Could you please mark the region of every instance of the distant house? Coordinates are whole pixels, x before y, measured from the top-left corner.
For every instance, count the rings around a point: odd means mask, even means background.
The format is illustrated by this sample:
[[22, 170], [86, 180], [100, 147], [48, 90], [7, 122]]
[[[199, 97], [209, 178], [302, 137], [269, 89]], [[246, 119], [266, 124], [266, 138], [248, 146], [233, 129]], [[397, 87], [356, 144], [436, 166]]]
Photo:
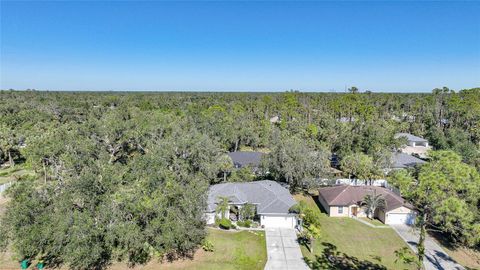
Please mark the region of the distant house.
[[221, 216], [216, 211], [217, 203], [219, 197], [228, 197], [230, 201], [230, 212], [228, 216], [239, 212], [235, 210], [239, 209], [247, 203], [254, 204], [256, 208], [256, 216], [259, 220], [261, 225], [267, 228], [272, 227], [295, 228], [297, 224], [297, 215], [289, 212], [289, 210], [296, 202], [287, 189], [274, 181], [265, 180], [261, 181], [238, 183], [224, 183], [211, 186], [208, 193], [207, 208], [205, 216], [208, 225], [215, 223], [215, 217]]
[[341, 118], [337, 118], [336, 120], [341, 123], [347, 123], [354, 122], [357, 120], [353, 117], [339, 117]]
[[335, 184], [338, 185], [353, 185], [357, 186], [364, 185], [376, 186], [385, 187], [387, 184], [387, 180], [383, 179], [368, 180], [362, 179], [354, 179], [344, 178], [340, 178], [335, 180]]
[[335, 186], [320, 188], [318, 197], [319, 201], [330, 217], [365, 217], [366, 215], [364, 210], [362, 207], [362, 202], [366, 195], [376, 195], [381, 194], [384, 198], [386, 202], [386, 210], [378, 210], [374, 213], [374, 217], [386, 224], [413, 224], [416, 216], [412, 205], [407, 202], [401, 197], [388, 189], [382, 187], [370, 186], [363, 186], [342, 185], [338, 186]]
[[392, 164], [391, 168], [394, 169], [403, 169], [417, 166], [426, 163], [424, 160], [420, 159], [408, 154], [399, 152], [396, 152], [392, 154]]
[[410, 155], [414, 154], [418, 155], [423, 158], [424, 157], [426, 157], [426, 152], [431, 149], [431, 147], [426, 139], [407, 133], [398, 133], [393, 137], [396, 139], [402, 138], [406, 138], [407, 140], [407, 145], [402, 146], [401, 151], [402, 152]]
[[278, 116], [273, 116], [275, 117], [271, 117], [269, 121], [271, 122], [269, 123], [273, 123], [272, 124], [280, 122], [280, 117]]
[[259, 152], [248, 152], [239, 151], [235, 152], [231, 152], [227, 154], [231, 158], [235, 168], [239, 169], [245, 167], [250, 167], [255, 171], [258, 169], [261, 163], [262, 157], [266, 154]]

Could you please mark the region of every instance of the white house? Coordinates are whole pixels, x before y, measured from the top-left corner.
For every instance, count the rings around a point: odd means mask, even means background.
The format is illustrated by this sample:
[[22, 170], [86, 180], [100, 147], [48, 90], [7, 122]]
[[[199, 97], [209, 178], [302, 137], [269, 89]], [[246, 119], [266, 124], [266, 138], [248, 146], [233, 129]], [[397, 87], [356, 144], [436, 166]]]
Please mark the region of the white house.
[[376, 186], [364, 186], [338, 185], [340, 186], [335, 186], [320, 188], [318, 197], [319, 201], [330, 217], [366, 217], [366, 214], [362, 205], [362, 201], [366, 195], [376, 195], [381, 194], [385, 200], [386, 204], [386, 208], [383, 210], [379, 210], [375, 211], [374, 216], [384, 223], [387, 224], [413, 224], [416, 218], [416, 214], [412, 205], [407, 202], [401, 197], [393, 192], [385, 188]]
[[261, 225], [267, 228], [275, 227], [280, 228], [295, 228], [297, 224], [297, 215], [289, 212], [290, 208], [297, 203], [291, 195], [288, 190], [276, 182], [267, 180], [250, 182], [240, 183], [225, 183], [214, 185], [209, 188], [206, 213], [205, 217], [207, 224], [214, 224], [215, 218], [221, 214], [216, 213], [216, 209], [219, 197], [229, 197], [230, 212], [240, 208], [247, 203], [255, 205], [256, 209], [256, 216], [259, 220]]
[[416, 154], [422, 158], [426, 157], [426, 152], [431, 149], [431, 147], [426, 139], [407, 133], [398, 133], [393, 137], [396, 139], [402, 138], [406, 138], [407, 140], [407, 144], [405, 145], [400, 149], [402, 153], [405, 153], [410, 155], [415, 154]]

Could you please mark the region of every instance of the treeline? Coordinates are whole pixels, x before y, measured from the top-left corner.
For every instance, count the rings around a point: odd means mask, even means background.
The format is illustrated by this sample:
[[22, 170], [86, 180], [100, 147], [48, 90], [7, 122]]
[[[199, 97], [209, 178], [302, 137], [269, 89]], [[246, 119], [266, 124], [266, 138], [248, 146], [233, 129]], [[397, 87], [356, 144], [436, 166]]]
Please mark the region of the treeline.
[[190, 255], [204, 237], [202, 214], [208, 185], [224, 181], [245, 181], [255, 178], [250, 172], [233, 171], [224, 153], [245, 148], [271, 152], [265, 163], [274, 179], [289, 182], [292, 189], [302, 188], [312, 179], [329, 176], [331, 154], [335, 153], [340, 160], [350, 156], [367, 155], [378, 167], [399, 142], [393, 138], [396, 132], [407, 132], [427, 138], [435, 149], [448, 149], [457, 152], [464, 162], [480, 169], [480, 88], [455, 92], [443, 87], [429, 94], [331, 93], [127, 93], [0, 91], [0, 165], [11, 166], [20, 163], [36, 171], [39, 179], [22, 179], [8, 191], [12, 199], [1, 223], [0, 239], [4, 248], [10, 243], [21, 258], [42, 258], [50, 265], [65, 265], [80, 269], [100, 268], [115, 260], [127, 261], [131, 264], [143, 263], [154, 257], [167, 258]]

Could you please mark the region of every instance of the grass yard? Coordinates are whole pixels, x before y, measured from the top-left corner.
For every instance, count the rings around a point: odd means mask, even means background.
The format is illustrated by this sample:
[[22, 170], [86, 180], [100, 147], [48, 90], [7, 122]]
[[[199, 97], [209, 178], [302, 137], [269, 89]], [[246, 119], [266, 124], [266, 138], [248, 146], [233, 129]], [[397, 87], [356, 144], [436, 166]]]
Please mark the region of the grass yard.
[[[311, 259], [315, 259], [315, 255], [330, 254], [336, 254], [338, 258], [352, 262], [360, 269], [379, 269], [383, 266], [389, 269], [414, 269], [414, 267], [400, 263], [395, 263], [396, 258], [394, 254], [394, 251], [406, 246], [405, 242], [399, 237], [393, 229], [389, 228], [373, 228], [359, 222], [350, 218], [334, 218], [322, 213], [321, 218], [321, 223], [322, 237], [314, 242], [314, 254], [310, 253], [306, 246], [301, 246], [302, 252], [304, 256]], [[298, 194], [293, 197], [298, 201], [303, 200], [309, 205], [320, 211], [319, 207], [311, 195], [307, 195]]]
[[381, 220], [375, 219], [371, 219], [364, 217], [362, 217], [358, 218], [369, 223], [375, 226], [387, 226], [380, 221]]
[[[236, 269], [243, 270], [263, 270], [267, 260], [265, 234], [263, 231], [242, 231], [238, 232], [228, 231], [223, 231], [209, 228], [207, 239], [213, 243], [214, 247], [214, 252], [205, 252], [200, 248], [195, 254], [193, 259], [185, 259], [167, 263], [161, 263], [153, 260], [146, 265], [130, 268], [124, 263], [115, 263], [109, 268], [112, 270], [150, 270], [159, 269], [178, 270], [182, 269], [201, 270], [232, 270]], [[0, 253], [0, 269], [19, 269], [19, 263], [14, 260], [11, 253]], [[61, 269], [67, 269], [65, 266]]]
[[[181, 269], [204, 270], [231, 270], [235, 269], [252, 270], [263, 270], [267, 260], [265, 233], [262, 231], [246, 231], [234, 232], [208, 228], [208, 234], [207, 239], [213, 243], [214, 247], [214, 252], [206, 252], [200, 249], [196, 252], [193, 259], [188, 259], [180, 260], [169, 263], [161, 263], [153, 261], [144, 266], [135, 267], [134, 269], [150, 270], [157, 269], [177, 270]], [[115, 264], [110, 268], [115, 270], [126, 269], [132, 269], [123, 264]]]

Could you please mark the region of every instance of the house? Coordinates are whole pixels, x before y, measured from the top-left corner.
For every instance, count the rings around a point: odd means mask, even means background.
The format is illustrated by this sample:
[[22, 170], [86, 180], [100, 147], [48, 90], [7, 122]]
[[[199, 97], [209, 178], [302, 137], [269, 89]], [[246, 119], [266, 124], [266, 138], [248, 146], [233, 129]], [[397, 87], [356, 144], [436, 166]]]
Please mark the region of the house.
[[387, 224], [413, 224], [415, 220], [416, 215], [412, 205], [407, 202], [401, 197], [388, 189], [382, 187], [372, 186], [364, 186], [338, 185], [340, 186], [335, 186], [320, 188], [318, 199], [321, 204], [329, 216], [334, 217], [366, 217], [365, 211], [362, 207], [362, 201], [366, 195], [376, 195], [381, 194], [384, 198], [386, 202], [386, 209], [375, 211], [374, 216], [384, 223]]
[[276, 116], [272, 117], [269, 119], [270, 123], [274, 124], [280, 122], [280, 118], [279, 116]]
[[426, 163], [424, 160], [420, 159], [408, 154], [400, 152], [396, 152], [392, 154], [392, 163], [391, 168], [395, 170], [398, 169], [402, 169], [406, 168], [413, 167]]
[[406, 138], [407, 140], [407, 145], [402, 146], [401, 151], [402, 152], [411, 155], [415, 154], [421, 157], [426, 157], [426, 152], [431, 149], [431, 147], [426, 139], [407, 133], [398, 133], [393, 137], [396, 139], [402, 138]]
[[259, 152], [250, 152], [239, 151], [235, 152], [231, 152], [227, 154], [231, 158], [235, 168], [240, 169], [238, 168], [248, 167], [246, 166], [251, 167], [253, 171], [256, 171], [259, 167], [261, 163], [262, 157], [266, 154]]
[[289, 212], [290, 208], [297, 203], [287, 189], [275, 181], [265, 180], [261, 181], [236, 183], [223, 183], [211, 186], [208, 191], [207, 208], [205, 216], [208, 225], [215, 223], [215, 218], [220, 216], [216, 209], [219, 197], [229, 197], [230, 214], [238, 213], [238, 210], [247, 203], [255, 205], [256, 211], [256, 217], [265, 228], [273, 227], [290, 228], [295, 228], [297, 224], [297, 215]]

